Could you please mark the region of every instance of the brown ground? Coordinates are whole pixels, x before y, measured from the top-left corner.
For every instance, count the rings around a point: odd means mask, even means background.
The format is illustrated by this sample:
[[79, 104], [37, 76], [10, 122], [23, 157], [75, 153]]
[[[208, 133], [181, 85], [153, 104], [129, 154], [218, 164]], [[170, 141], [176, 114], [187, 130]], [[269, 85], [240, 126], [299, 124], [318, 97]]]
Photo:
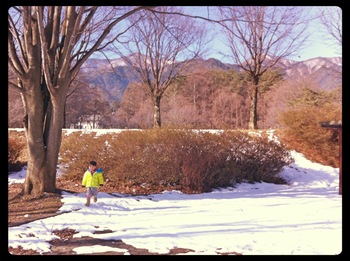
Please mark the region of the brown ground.
[[[16, 226], [36, 220], [58, 215], [57, 211], [62, 205], [60, 193], [46, 193], [39, 197], [21, 197], [21, 191], [24, 184], [13, 184], [8, 186], [8, 227]], [[172, 249], [169, 253], [165, 254], [154, 253], [150, 252], [146, 249], [140, 249], [124, 243], [122, 240], [102, 240], [89, 237], [79, 238], [73, 238], [73, 234], [77, 233], [74, 230], [66, 229], [58, 231], [52, 231], [61, 238], [48, 242], [52, 245], [50, 253], [46, 253], [43, 255], [78, 255], [72, 250], [79, 246], [102, 245], [127, 249], [130, 255], [171, 255], [182, 254], [195, 251], [190, 249], [176, 248]], [[63, 180], [57, 179], [57, 186], [58, 192], [62, 190], [73, 192], [85, 192], [85, 189], [70, 181], [68, 182]], [[33, 250], [25, 250], [21, 248], [15, 248], [9, 247], [8, 250], [9, 254], [14, 255], [40, 255], [39, 253]], [[104, 252], [102, 253], [88, 254], [91, 255], [124, 255], [124, 252]], [[107, 184], [100, 190], [107, 193], [115, 192], [116, 190]], [[235, 252], [231, 253], [220, 253], [220, 255], [227, 255], [231, 254], [236, 255], [241, 255], [238, 253]], [[111, 231], [105, 231], [101, 233], [108, 233]]]

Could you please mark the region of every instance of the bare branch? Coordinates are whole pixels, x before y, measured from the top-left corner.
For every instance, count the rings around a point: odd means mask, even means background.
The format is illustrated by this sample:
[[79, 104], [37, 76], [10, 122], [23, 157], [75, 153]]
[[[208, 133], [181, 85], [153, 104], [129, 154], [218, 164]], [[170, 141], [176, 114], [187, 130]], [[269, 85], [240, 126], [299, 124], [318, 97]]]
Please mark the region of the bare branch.
[[320, 18], [321, 22], [325, 29], [326, 33], [327, 33], [331, 36], [338, 46], [342, 46], [342, 10], [338, 7], [329, 7], [325, 10], [322, 10], [322, 12]]

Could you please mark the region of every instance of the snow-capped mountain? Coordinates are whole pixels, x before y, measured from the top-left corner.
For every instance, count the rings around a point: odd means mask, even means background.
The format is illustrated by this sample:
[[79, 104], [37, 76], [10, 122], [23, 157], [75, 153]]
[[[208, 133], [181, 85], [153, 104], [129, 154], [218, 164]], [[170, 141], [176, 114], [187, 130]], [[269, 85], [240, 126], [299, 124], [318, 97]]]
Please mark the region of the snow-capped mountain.
[[[106, 91], [112, 100], [120, 100], [128, 84], [134, 81], [139, 81], [138, 77], [133, 68], [122, 58], [109, 60], [103, 59], [90, 59], [85, 63], [81, 69], [81, 73], [90, 85], [102, 88]], [[340, 86], [342, 81], [341, 77], [342, 73], [342, 57], [329, 58], [319, 57], [303, 61], [294, 61], [283, 58], [278, 61], [274, 67], [280, 69], [285, 75], [285, 79], [292, 79], [296, 81], [303, 79], [310, 79], [319, 86], [320, 89], [326, 90], [330, 90]], [[191, 65], [187, 72], [195, 70], [230, 70], [228, 69], [240, 70], [239, 66], [234, 64], [224, 63], [214, 58], [206, 59], [196, 59]], [[265, 62], [269, 62], [271, 58], [267, 58]]]

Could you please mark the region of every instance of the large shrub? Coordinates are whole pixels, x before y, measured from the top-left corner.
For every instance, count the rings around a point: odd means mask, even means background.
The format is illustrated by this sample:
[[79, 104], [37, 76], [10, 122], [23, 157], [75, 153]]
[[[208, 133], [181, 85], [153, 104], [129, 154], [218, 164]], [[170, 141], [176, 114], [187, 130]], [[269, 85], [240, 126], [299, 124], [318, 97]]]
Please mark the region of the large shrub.
[[277, 176], [284, 166], [292, 162], [289, 151], [280, 144], [270, 140], [265, 135], [252, 135], [248, 132], [234, 131], [225, 131], [213, 133], [202, 131], [166, 129], [152, 129], [148, 130], [136, 131], [131, 130], [118, 133], [103, 134], [98, 136], [94, 133], [88, 134], [77, 132], [64, 137], [61, 148], [60, 162], [66, 166], [65, 177], [75, 180], [80, 180], [90, 160], [95, 160], [103, 167], [105, 178], [111, 183], [122, 184], [129, 187], [138, 186], [149, 192], [153, 186], [160, 186], [166, 189], [179, 189], [187, 193], [197, 193], [206, 192], [218, 187], [230, 186], [238, 182], [273, 182], [277, 183], [284, 182]]
[[282, 113], [280, 117], [280, 121], [283, 128], [283, 132], [279, 132], [279, 137], [285, 144], [289, 144], [290, 147], [303, 154], [312, 161], [327, 165], [334, 167], [339, 167], [339, 135], [338, 130], [331, 130], [321, 127], [320, 122], [335, 121], [341, 120], [342, 115], [341, 108], [330, 103], [318, 106], [302, 105], [288, 110]]

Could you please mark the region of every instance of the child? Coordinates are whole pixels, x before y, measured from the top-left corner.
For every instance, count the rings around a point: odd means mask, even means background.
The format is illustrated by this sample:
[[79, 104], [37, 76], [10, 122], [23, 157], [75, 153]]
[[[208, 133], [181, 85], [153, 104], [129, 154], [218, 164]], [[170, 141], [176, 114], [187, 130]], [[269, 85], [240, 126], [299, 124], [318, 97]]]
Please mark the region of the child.
[[86, 197], [87, 201], [85, 205], [88, 206], [90, 205], [90, 200], [92, 196], [95, 202], [97, 202], [97, 198], [98, 190], [99, 186], [103, 186], [104, 182], [101, 168], [97, 169], [97, 163], [94, 161], [90, 161], [88, 169], [84, 174], [82, 182], [82, 186], [87, 188]]

